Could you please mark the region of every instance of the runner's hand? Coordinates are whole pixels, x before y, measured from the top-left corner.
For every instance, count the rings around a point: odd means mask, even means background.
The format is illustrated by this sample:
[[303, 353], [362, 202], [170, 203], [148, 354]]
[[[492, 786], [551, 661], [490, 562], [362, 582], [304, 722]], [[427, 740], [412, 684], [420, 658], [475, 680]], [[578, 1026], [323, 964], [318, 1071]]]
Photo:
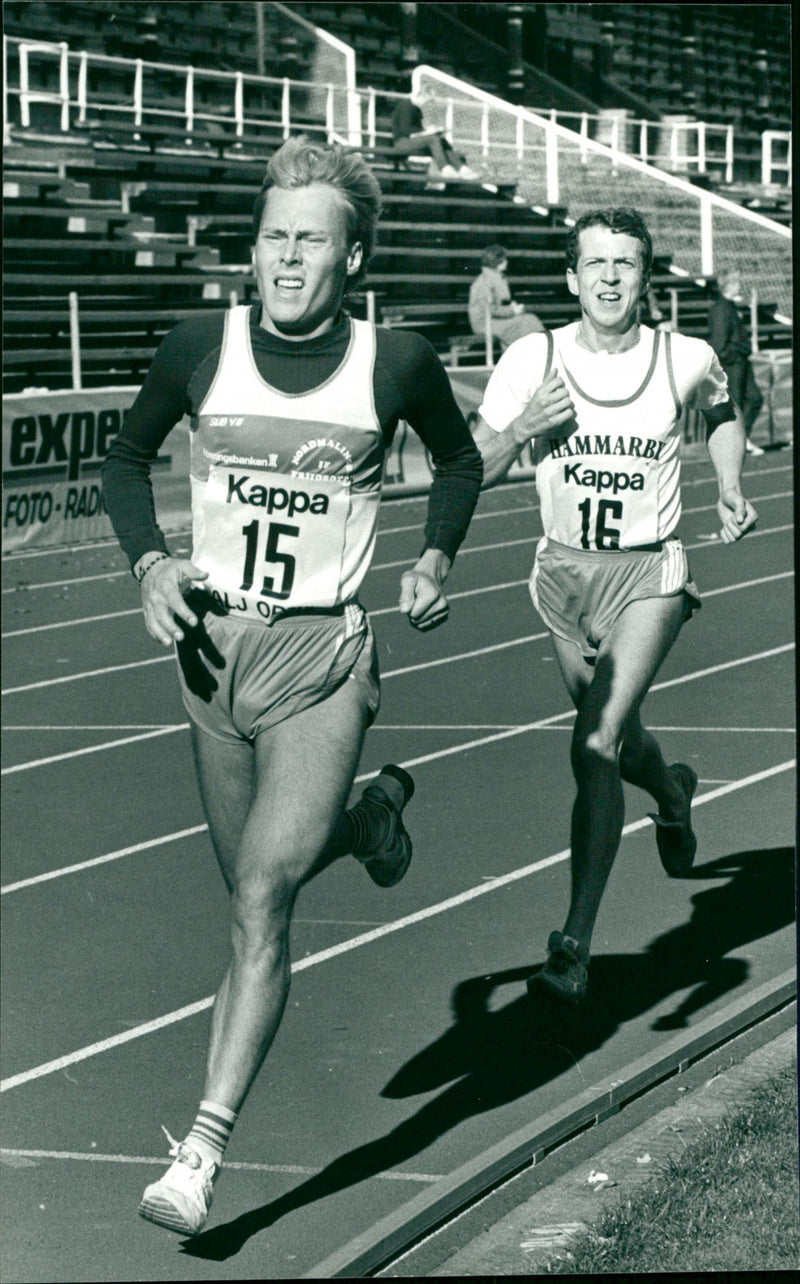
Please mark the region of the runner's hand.
[[441, 587], [433, 577], [424, 572], [413, 570], [404, 573], [401, 578], [401, 593], [399, 607], [401, 613], [407, 614], [411, 625], [421, 631], [427, 631], [436, 627], [445, 622], [449, 615], [449, 605]]
[[178, 621], [182, 620], [190, 627], [194, 627], [198, 621], [184, 599], [184, 594], [190, 590], [194, 582], [206, 579], [208, 573], [195, 566], [190, 560], [169, 557], [158, 561], [148, 570], [141, 583], [143, 609], [146, 629], [152, 637], [166, 647], [174, 641], [182, 641], [185, 634]]
[[429, 549], [423, 553], [416, 566], [402, 575], [399, 608], [400, 612], [407, 615], [412, 626], [421, 631], [428, 631], [445, 622], [449, 615], [449, 606], [442, 587], [450, 568], [450, 559], [441, 550]]
[[571, 427], [575, 417], [575, 408], [566, 385], [558, 372], [553, 370], [545, 379], [514, 423], [514, 436], [521, 444], [533, 437], [551, 434], [555, 436], [565, 435], [566, 425]]
[[745, 499], [738, 487], [727, 487], [721, 491], [717, 509], [722, 526], [720, 536], [723, 542], [733, 543], [754, 527], [757, 521], [757, 513], [750, 503]]

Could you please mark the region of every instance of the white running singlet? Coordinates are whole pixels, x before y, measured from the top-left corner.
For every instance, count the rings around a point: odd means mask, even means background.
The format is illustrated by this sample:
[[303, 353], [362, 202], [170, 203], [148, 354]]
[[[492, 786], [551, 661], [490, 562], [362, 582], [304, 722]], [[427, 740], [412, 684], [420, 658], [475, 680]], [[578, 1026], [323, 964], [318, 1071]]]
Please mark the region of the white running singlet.
[[641, 326], [637, 344], [621, 353], [591, 352], [576, 344], [579, 322], [552, 330], [552, 337], [533, 333], [512, 344], [501, 357], [489, 381], [479, 413], [490, 428], [500, 433], [520, 414], [553, 366], [564, 381], [577, 412], [568, 432], [534, 439], [537, 483], [545, 536], [576, 549], [603, 551], [651, 545], [673, 534], [681, 514], [679, 419], [688, 400], [702, 411], [729, 401], [727, 378], [712, 348], [703, 340]]
[[326, 382], [304, 394], [285, 394], [265, 382], [257, 370], [249, 338], [249, 305], [228, 310], [222, 348], [213, 382], [197, 416], [191, 439], [191, 466], [194, 562], [210, 574], [204, 584], [230, 612], [243, 612], [239, 618], [268, 621], [288, 608], [330, 607], [353, 599], [367, 570], [374, 547], [384, 459], [384, 440], [374, 406], [373, 381], [375, 338], [372, 324], [351, 319], [351, 341], [341, 365]]

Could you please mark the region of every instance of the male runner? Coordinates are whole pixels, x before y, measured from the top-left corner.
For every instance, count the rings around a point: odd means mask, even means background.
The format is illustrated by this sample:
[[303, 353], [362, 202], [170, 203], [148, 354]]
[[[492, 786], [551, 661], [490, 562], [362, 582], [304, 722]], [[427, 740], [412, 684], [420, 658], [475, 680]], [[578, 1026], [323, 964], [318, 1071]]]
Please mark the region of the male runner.
[[[169, 1229], [192, 1235], [202, 1229], [233, 1123], [278, 1028], [290, 986], [289, 928], [300, 885], [334, 859], [351, 851], [381, 887], [395, 884], [407, 869], [412, 847], [400, 816], [414, 785], [404, 770], [386, 766], [350, 811], [343, 810], [356, 773], [365, 731], [378, 709], [379, 695], [374, 636], [357, 594], [373, 552], [385, 454], [400, 418], [415, 428], [435, 461], [423, 553], [401, 579], [400, 609], [417, 629], [434, 628], [449, 615], [443, 585], [479, 495], [482, 465], [443, 368], [426, 339], [352, 319], [341, 307], [347, 289], [361, 280], [374, 243], [381, 189], [362, 157], [295, 137], [273, 156], [254, 208], [254, 266], [260, 303], [182, 322], [164, 339], [104, 468], [105, 499], [111, 520], [141, 588], [146, 629], [165, 646], [176, 644], [200, 790], [216, 855], [232, 900], [232, 959], [214, 1003], [204, 1091], [196, 1120], [183, 1143], [171, 1141], [174, 1164], [143, 1193], [141, 1216]], [[154, 514], [149, 468], [169, 430], [186, 414], [191, 417], [192, 560], [171, 556]]]
[[666, 765], [656, 739], [641, 724], [639, 707], [682, 625], [701, 604], [676, 529], [681, 511], [679, 418], [690, 396], [705, 415], [709, 453], [717, 476], [722, 540], [730, 544], [754, 526], [757, 514], [739, 489], [745, 441], [740, 412], [729, 398], [726, 377], [712, 348], [704, 341], [639, 325], [636, 312], [650, 275], [653, 242], [637, 211], [617, 209], [586, 213], [569, 232], [566, 250], [568, 288], [580, 301], [581, 320], [548, 333], [521, 338], [502, 355], [486, 389], [475, 436], [484, 458], [484, 486], [498, 481], [531, 438], [535, 441], [536, 477], [545, 535], [538, 544], [530, 586], [533, 602], [550, 631], [564, 681], [577, 710], [570, 757], [578, 789], [571, 820], [571, 901], [563, 931], [549, 935], [547, 962], [529, 981], [529, 989], [575, 1004], [585, 997], [591, 937], [600, 902], [620, 841], [624, 818], [623, 779], [647, 790], [658, 803], [656, 838], [662, 865], [672, 877], [688, 873], [697, 847], [689, 812], [698, 777], [686, 763]]

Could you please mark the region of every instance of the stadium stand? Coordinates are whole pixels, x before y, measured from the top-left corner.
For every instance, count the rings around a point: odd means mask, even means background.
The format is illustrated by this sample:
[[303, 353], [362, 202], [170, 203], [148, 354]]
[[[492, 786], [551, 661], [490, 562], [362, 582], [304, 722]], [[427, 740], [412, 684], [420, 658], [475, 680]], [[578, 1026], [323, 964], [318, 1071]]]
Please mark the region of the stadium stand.
[[[87, 66], [88, 108], [64, 130], [58, 63], [52, 56], [36, 69], [45, 100], [31, 103], [31, 126], [22, 125], [17, 99], [10, 99], [5, 152], [5, 392], [35, 385], [71, 387], [69, 294], [77, 295], [84, 386], [138, 381], [163, 333], [191, 311], [250, 298], [249, 231], [251, 205], [263, 175], [263, 158], [287, 133], [286, 104], [278, 76], [310, 76], [319, 50], [279, 5], [268, 5], [259, 57], [252, 6], [237, 4], [8, 3], [4, 8], [6, 34], [111, 55]], [[386, 201], [366, 294], [351, 300], [356, 316], [372, 307], [383, 324], [412, 326], [425, 332], [450, 363], [484, 362], [483, 346], [467, 333], [466, 298], [482, 245], [499, 239], [508, 246], [514, 293], [549, 324], [561, 324], [575, 315], [563, 278], [564, 209], [515, 202], [513, 186], [448, 183], [445, 190], [431, 191], [426, 166], [397, 172], [387, 144], [391, 94], [408, 90], [409, 59], [401, 35], [400, 5], [298, 4], [291, 10], [356, 47], [359, 87], [373, 87], [374, 129], [360, 143], [378, 172]], [[677, 53], [686, 48], [680, 22], [662, 6], [587, 6], [535, 5], [525, 53], [537, 52], [539, 67], [526, 60], [523, 94], [547, 93], [550, 111], [600, 111], [610, 92], [633, 111], [638, 103], [635, 76], [625, 82], [626, 48], [638, 72], [659, 58], [676, 96], [658, 102], [673, 108], [685, 86]], [[499, 5], [419, 5], [417, 57], [502, 97], [508, 66]], [[653, 282], [659, 306], [688, 333], [704, 334], [712, 281], [676, 274], [668, 256], [657, 253]], [[233, 120], [228, 71], [255, 74], [260, 63], [267, 75], [248, 104], [246, 127]], [[772, 216], [771, 199], [786, 224], [791, 218], [790, 187], [775, 194], [746, 182], [729, 192]], [[320, 109], [308, 84], [300, 95], [292, 82], [291, 131], [320, 131]], [[720, 38], [713, 59], [700, 23], [695, 46], [711, 69], [696, 80], [705, 95], [715, 73], [725, 79], [730, 40]], [[760, 345], [789, 346], [791, 334], [766, 298], [758, 306]], [[136, 57], [142, 58], [139, 91], [161, 109], [136, 120], [130, 108]], [[190, 134], [181, 116], [186, 107], [186, 68], [208, 68], [194, 82], [196, 120]], [[777, 72], [768, 94], [777, 111], [763, 122], [778, 127], [786, 120], [778, 109], [785, 86]], [[763, 28], [772, 66], [782, 64], [771, 44], [783, 34], [778, 21]], [[92, 84], [109, 110], [92, 113]], [[752, 93], [765, 99], [763, 74]], [[612, 22], [614, 59], [606, 56]], [[662, 11], [657, 20], [643, 17], [644, 9]], [[743, 59], [753, 51], [740, 37]], [[743, 94], [741, 118], [750, 110]]]

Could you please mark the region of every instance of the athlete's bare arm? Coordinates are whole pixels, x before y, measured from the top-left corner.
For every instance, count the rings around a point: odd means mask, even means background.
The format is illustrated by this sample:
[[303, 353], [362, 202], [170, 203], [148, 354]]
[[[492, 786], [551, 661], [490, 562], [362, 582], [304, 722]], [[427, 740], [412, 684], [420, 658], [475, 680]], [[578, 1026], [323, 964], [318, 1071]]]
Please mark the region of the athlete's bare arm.
[[741, 413], [738, 407], [734, 407], [736, 417], [714, 426], [709, 422], [707, 444], [710, 457], [716, 473], [719, 490], [717, 509], [722, 526], [719, 534], [723, 542], [733, 543], [754, 527], [757, 520], [757, 513], [741, 492], [741, 475], [745, 452], [745, 432]]
[[563, 379], [556, 371], [551, 371], [519, 415], [501, 432], [496, 432], [480, 417], [473, 435], [482, 455], [484, 464], [483, 489], [492, 486], [504, 477], [525, 446], [533, 437], [550, 435], [563, 436], [574, 419], [575, 408]]

